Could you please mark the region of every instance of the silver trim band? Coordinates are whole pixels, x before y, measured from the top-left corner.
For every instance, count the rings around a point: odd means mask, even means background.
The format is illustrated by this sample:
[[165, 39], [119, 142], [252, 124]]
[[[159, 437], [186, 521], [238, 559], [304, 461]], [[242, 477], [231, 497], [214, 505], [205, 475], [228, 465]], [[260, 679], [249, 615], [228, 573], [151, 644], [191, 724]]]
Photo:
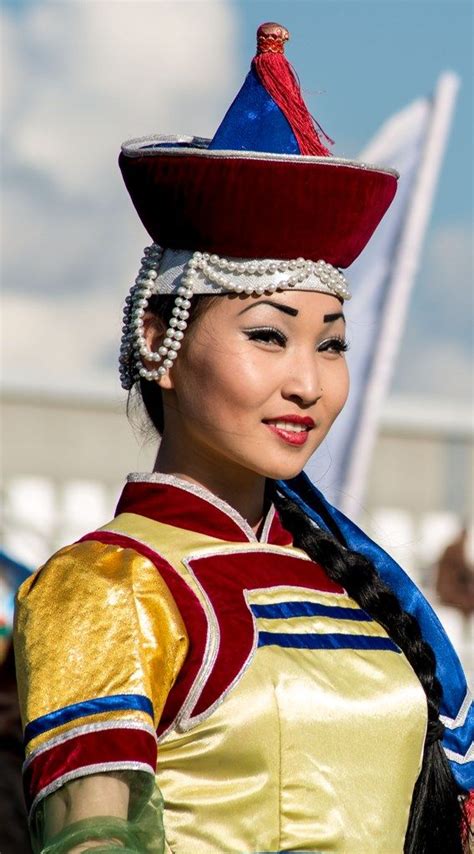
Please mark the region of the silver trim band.
[[465, 755], [460, 754], [448, 748], [444, 748], [444, 752], [449, 759], [459, 764], [465, 764], [473, 760], [474, 760], [474, 744], [472, 744]]
[[33, 750], [24, 761], [22, 770], [25, 771], [36, 757], [56, 746], [63, 743], [85, 734], [92, 732], [111, 730], [123, 730], [123, 729], [144, 731], [150, 734], [156, 739], [156, 731], [154, 727], [139, 721], [134, 721], [130, 719], [120, 719], [113, 721], [106, 721], [90, 724], [86, 724], [64, 732], [52, 738]]
[[466, 695], [455, 719], [442, 715], [439, 716], [445, 727], [451, 730], [456, 729], [464, 725], [472, 702], [472, 694], [468, 688]]
[[293, 155], [276, 153], [211, 149], [207, 147], [212, 140], [206, 138], [182, 135], [178, 136], [168, 135], [152, 135], [131, 139], [124, 142], [121, 147], [123, 154], [129, 157], [152, 157], [170, 155], [181, 157], [189, 155], [214, 159], [230, 159], [272, 161], [300, 164], [322, 164], [326, 166], [347, 167], [373, 171], [399, 178], [399, 173], [394, 169], [379, 166], [341, 157], [327, 156]]
[[[241, 530], [247, 537], [250, 542], [259, 542], [255, 533], [246, 520], [230, 505], [225, 501], [216, 496], [204, 487], [184, 480], [174, 475], [169, 475], [158, 472], [150, 473], [132, 473], [127, 476], [127, 482], [142, 482], [161, 483], [173, 486], [196, 496], [211, 504], [217, 509], [226, 514]], [[271, 513], [271, 507], [269, 513]]]

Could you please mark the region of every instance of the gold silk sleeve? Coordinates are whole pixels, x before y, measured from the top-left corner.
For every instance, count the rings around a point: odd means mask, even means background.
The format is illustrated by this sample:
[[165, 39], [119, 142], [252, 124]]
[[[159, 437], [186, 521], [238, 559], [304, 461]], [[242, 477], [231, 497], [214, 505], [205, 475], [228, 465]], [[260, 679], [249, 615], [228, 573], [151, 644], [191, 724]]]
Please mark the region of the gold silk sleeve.
[[138, 771], [153, 776], [156, 768], [156, 728], [169, 692], [187, 654], [188, 640], [186, 630], [173, 598], [154, 564], [134, 550], [89, 540], [64, 548], [22, 585], [18, 593], [14, 637], [20, 704], [26, 744], [25, 787], [32, 811], [40, 800], [70, 781], [89, 774], [123, 771]]

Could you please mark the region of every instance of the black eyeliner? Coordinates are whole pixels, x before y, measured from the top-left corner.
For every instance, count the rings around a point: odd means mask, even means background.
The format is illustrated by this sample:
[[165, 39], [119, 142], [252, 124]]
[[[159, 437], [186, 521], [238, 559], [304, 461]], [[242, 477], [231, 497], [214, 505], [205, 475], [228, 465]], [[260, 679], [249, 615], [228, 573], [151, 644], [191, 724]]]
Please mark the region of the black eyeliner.
[[274, 327], [266, 326], [261, 326], [243, 330], [249, 339], [250, 340], [259, 340], [257, 336], [263, 334], [272, 335], [277, 342], [281, 345], [287, 344], [287, 338], [284, 333]]

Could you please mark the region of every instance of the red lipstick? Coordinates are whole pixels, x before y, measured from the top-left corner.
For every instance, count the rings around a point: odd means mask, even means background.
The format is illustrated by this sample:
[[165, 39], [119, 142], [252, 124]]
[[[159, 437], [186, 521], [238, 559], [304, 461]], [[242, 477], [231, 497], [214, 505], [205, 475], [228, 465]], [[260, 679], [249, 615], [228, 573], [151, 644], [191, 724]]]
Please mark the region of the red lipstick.
[[[292, 445], [301, 446], [305, 444], [308, 438], [309, 431], [315, 427], [315, 423], [313, 419], [308, 416], [302, 416], [295, 414], [289, 414], [270, 419], [265, 419], [263, 423], [273, 432], [281, 438], [285, 442]], [[291, 425], [295, 425], [294, 429]]]

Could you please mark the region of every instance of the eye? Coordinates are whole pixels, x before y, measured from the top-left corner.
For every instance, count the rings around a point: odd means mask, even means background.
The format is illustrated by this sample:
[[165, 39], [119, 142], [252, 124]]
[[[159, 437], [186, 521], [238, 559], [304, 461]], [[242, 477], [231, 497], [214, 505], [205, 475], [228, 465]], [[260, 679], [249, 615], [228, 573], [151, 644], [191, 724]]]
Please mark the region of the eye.
[[245, 332], [249, 340], [256, 341], [266, 344], [276, 344], [277, 346], [284, 347], [287, 342], [286, 336], [279, 330], [273, 327], [261, 327], [245, 330]]
[[349, 345], [347, 341], [340, 337], [333, 337], [322, 341], [318, 347], [318, 352], [327, 352], [333, 354], [340, 354], [345, 352], [349, 349]]

